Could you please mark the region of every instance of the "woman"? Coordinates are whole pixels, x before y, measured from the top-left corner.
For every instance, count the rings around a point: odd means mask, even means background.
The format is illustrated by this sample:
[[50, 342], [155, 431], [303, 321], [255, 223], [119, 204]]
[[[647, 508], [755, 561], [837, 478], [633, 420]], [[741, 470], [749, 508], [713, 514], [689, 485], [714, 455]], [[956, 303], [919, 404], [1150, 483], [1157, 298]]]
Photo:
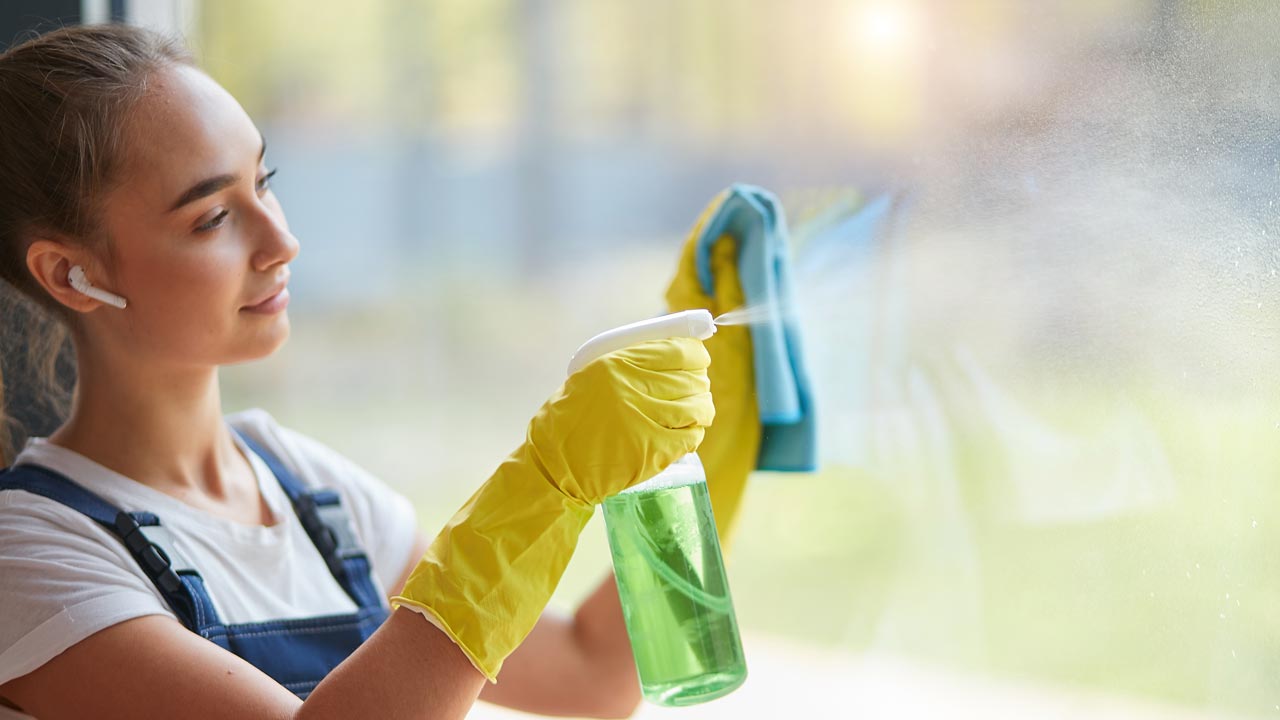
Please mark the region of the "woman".
[[0, 278], [65, 324], [74, 343], [78, 380], [69, 417], [49, 438], [30, 440], [0, 482], [0, 717], [462, 717], [478, 697], [536, 713], [629, 716], [640, 699], [613, 580], [610, 576], [568, 620], [540, 615], [595, 504], [697, 447], [713, 416], [704, 346], [693, 339], [649, 343], [607, 356], [571, 377], [530, 422], [527, 438], [432, 542], [420, 534], [407, 501], [335, 453], [257, 411], [222, 416], [217, 366], [267, 356], [286, 340], [289, 264], [300, 249], [271, 190], [263, 139], [233, 97], [195, 67], [184, 48], [144, 30], [119, 25], [60, 29], [0, 55]]

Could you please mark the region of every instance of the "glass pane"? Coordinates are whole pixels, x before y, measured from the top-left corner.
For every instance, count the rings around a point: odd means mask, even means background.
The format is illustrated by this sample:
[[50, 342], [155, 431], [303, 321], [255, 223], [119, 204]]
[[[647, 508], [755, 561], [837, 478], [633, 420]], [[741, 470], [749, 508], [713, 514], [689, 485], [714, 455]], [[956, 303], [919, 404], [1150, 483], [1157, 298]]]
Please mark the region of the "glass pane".
[[[685, 231], [718, 190], [740, 179], [777, 191], [792, 221], [797, 308], [817, 393], [824, 469], [815, 475], [756, 475], [729, 565], [751, 676], [739, 692], [690, 712], [699, 717], [973, 717], [1206, 718], [1280, 715], [1280, 514], [1280, 413], [1277, 390], [1280, 149], [1280, 8], [1268, 1], [1217, 3], [1182, 0], [915, 3], [821, 0], [803, 3], [381, 0], [344, 4], [203, 2], [196, 42], [208, 71], [239, 97], [266, 134], [278, 192], [304, 248], [295, 268], [294, 338], [275, 358], [225, 374], [232, 406], [258, 405], [346, 453], [412, 497], [432, 533], [521, 438], [528, 418], [561, 381], [570, 352], [594, 332], [657, 313]], [[593, 522], [556, 600], [570, 609], [608, 570], [604, 531]], [[486, 706], [475, 717], [512, 715]]]

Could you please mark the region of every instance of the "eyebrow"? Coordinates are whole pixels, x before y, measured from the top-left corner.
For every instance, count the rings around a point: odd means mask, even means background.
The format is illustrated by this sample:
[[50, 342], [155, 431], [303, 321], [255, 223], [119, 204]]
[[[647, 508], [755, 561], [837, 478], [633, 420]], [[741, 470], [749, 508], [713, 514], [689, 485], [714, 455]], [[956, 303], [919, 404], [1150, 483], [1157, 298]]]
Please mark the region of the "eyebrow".
[[[223, 174], [205, 179], [195, 184], [182, 194], [174, 204], [167, 211], [171, 213], [190, 203], [213, 194], [234, 184], [239, 181], [240, 175]], [[261, 148], [258, 158], [259, 163], [265, 155], [266, 143], [260, 132]]]

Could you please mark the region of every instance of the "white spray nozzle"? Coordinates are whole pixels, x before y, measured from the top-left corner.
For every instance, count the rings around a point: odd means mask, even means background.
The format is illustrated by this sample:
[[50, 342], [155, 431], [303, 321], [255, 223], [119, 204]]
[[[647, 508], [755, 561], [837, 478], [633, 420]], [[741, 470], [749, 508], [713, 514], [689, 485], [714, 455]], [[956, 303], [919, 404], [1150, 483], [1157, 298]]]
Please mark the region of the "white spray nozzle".
[[569, 362], [568, 371], [570, 375], [600, 356], [638, 343], [680, 337], [689, 337], [704, 340], [715, 334], [716, 326], [710, 312], [704, 309], [679, 312], [622, 326], [600, 333], [582, 345], [574, 354]]

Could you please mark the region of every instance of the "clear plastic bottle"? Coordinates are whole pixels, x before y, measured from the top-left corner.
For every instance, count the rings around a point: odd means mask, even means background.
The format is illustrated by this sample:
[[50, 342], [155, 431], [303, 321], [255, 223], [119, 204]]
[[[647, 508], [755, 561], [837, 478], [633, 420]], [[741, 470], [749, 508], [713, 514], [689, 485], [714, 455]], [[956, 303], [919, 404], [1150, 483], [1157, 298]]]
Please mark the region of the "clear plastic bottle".
[[[692, 705], [724, 696], [745, 682], [746, 667], [703, 468], [696, 454], [691, 453], [650, 479], [605, 500], [604, 513], [622, 608], [645, 698], [657, 704], [672, 706]], [[717, 328], [709, 311], [699, 308], [637, 322], [600, 333], [581, 346], [569, 361], [568, 373], [574, 373], [599, 356], [641, 342], [677, 337], [710, 338]]]
[[702, 464], [696, 454], [689, 454], [656, 476], [604, 501], [604, 513], [621, 603], [645, 698], [659, 705], [678, 706], [692, 705], [724, 696], [745, 682], [746, 666]]

